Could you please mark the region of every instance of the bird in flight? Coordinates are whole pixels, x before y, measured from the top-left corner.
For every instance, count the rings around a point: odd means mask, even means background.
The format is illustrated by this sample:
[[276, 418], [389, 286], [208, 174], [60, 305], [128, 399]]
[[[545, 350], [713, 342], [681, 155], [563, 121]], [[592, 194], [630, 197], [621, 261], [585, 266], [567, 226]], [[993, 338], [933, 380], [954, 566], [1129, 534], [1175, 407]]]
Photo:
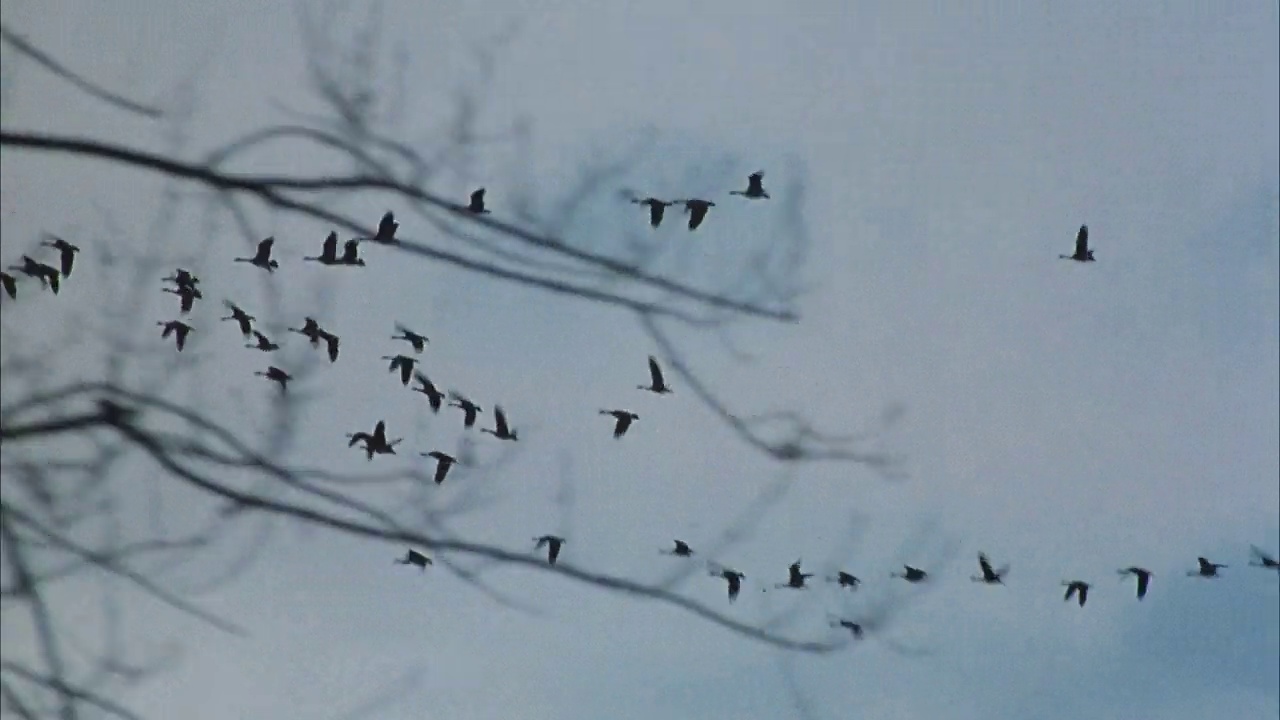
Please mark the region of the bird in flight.
[[253, 331], [252, 322], [257, 319], [245, 311], [233, 302], [224, 299], [224, 304], [232, 314], [226, 317], [221, 318], [221, 321], [236, 321], [243, 336], [247, 338], [251, 336]]
[[503, 410], [500, 406], [494, 405], [495, 429], [491, 430], [486, 428], [482, 429], [481, 432], [493, 435], [500, 440], [505, 440], [518, 441], [517, 432], [509, 427]]
[[1059, 258], [1071, 260], [1079, 262], [1095, 262], [1094, 251], [1088, 248], [1088, 229], [1087, 225], [1081, 225], [1077, 234], [1074, 253], [1071, 255], [1059, 255]]
[[695, 554], [690, 546], [682, 540], [676, 539], [674, 542], [674, 548], [670, 550], [664, 550], [662, 554], [667, 554], [682, 557], [689, 557]]
[[400, 371], [400, 377], [404, 386], [408, 386], [413, 375], [414, 367], [417, 361], [415, 358], [401, 354], [393, 356], [382, 356], [382, 360], [389, 360], [388, 372]]
[[900, 573], [897, 572], [891, 573], [891, 577], [896, 577], [904, 579], [909, 582], [914, 583], [919, 583], [925, 581], [928, 576], [926, 572], [920, 569], [908, 565], [904, 565], [904, 571]]
[[55, 295], [59, 293], [60, 286], [59, 273], [57, 269], [44, 263], [38, 262], [26, 255], [21, 255], [22, 264], [9, 266], [10, 270], [16, 270], [26, 275], [40, 280], [43, 287], [50, 289]]
[[469, 428], [474, 427], [478, 412], [483, 412], [482, 408], [458, 392], [453, 390], [450, 394], [451, 401], [448, 406], [460, 408], [464, 414], [464, 427]]
[[659, 227], [664, 217], [665, 209], [678, 203], [674, 201], [666, 201], [652, 197], [644, 198], [633, 197], [629, 200], [634, 204], [647, 206], [649, 209], [651, 226], [655, 228]]
[[710, 207], [717, 205], [711, 201], [693, 198], [695, 199], [686, 199], [675, 201], [685, 206], [685, 212], [689, 215], [688, 224], [688, 229], [691, 231], [695, 230], [701, 225], [707, 214]]
[[323, 242], [321, 254], [317, 256], [302, 257], [304, 261], [314, 261], [326, 265], [340, 265], [342, 263], [337, 254], [338, 233], [332, 230]]
[[841, 587], [846, 587], [855, 589], [861, 584], [861, 580], [852, 574], [844, 571], [840, 571], [833, 577], [828, 577], [827, 580], [831, 582], [836, 582]]
[[48, 235], [48, 239], [42, 241], [40, 245], [54, 248], [58, 250], [60, 254], [60, 267], [61, 273], [64, 278], [69, 278], [72, 271], [76, 255], [80, 250], [80, 248], [57, 236]]
[[740, 593], [745, 574], [730, 568], [718, 566], [712, 563], [708, 573], [713, 577], [718, 577], [724, 579], [727, 583], [728, 599], [730, 603], [735, 602]]
[[1264, 552], [1261, 548], [1253, 545], [1250, 547], [1253, 558], [1249, 563], [1250, 566], [1259, 567], [1269, 569], [1280, 570], [1280, 561]]
[[435, 459], [437, 463], [434, 475], [434, 481], [437, 485], [442, 484], [451, 467], [458, 461], [452, 456], [440, 451], [432, 451], [427, 453], [420, 453], [421, 456]]
[[366, 264], [364, 260], [358, 257], [359, 245], [361, 241], [357, 238], [348, 239], [344, 244], [344, 250], [343, 254], [339, 260], [339, 264], [351, 266], [365, 266]]
[[637, 389], [647, 390], [656, 394], [671, 394], [673, 391], [665, 382], [662, 370], [655, 356], [649, 356], [648, 361], [651, 378], [651, 384], [647, 386], [638, 384]]
[[861, 624], [845, 619], [835, 619], [830, 622], [832, 627], [838, 627], [848, 629], [855, 639], [860, 639], [864, 636], [864, 631]]
[[1203, 557], [1197, 558], [1198, 564], [1198, 568], [1192, 571], [1188, 571], [1187, 575], [1194, 577], [1213, 578], [1220, 577], [1218, 570], [1227, 568], [1228, 565], [1213, 563]]
[[197, 299], [203, 298], [202, 292], [194, 286], [188, 285], [172, 288], [162, 288], [163, 292], [174, 294], [179, 296], [180, 300], [180, 312], [183, 314], [189, 314], [193, 308], [194, 302]]
[[764, 171], [758, 171], [748, 176], [748, 188], [744, 191], [730, 191], [730, 194], [743, 196], [750, 199], [755, 199], [770, 198], [769, 194], [764, 189], [762, 183], [764, 175]]
[[1130, 576], [1136, 577], [1137, 586], [1136, 595], [1138, 600], [1142, 600], [1147, 593], [1150, 580], [1154, 573], [1144, 568], [1134, 566], [1119, 570], [1118, 572], [1122, 578]]
[[806, 587], [806, 582], [809, 577], [813, 577], [811, 573], [801, 573], [801, 560], [796, 561], [788, 567], [788, 582], [775, 584], [775, 588], [785, 588], [802, 589]]
[[469, 197], [469, 203], [467, 207], [467, 211], [473, 214], [489, 214], [490, 211], [485, 208], [485, 199], [486, 189], [482, 187], [472, 192]]
[[607, 410], [601, 409], [598, 414], [611, 416], [615, 418], [615, 427], [613, 435], [614, 438], [620, 438], [624, 436], [633, 422], [639, 418], [637, 414], [624, 410]]
[[235, 261], [242, 262], [247, 262], [255, 266], [273, 273], [279, 266], [278, 262], [271, 257], [272, 248], [275, 240], [274, 237], [267, 237], [258, 244], [256, 252], [254, 256], [249, 258], [240, 257], [234, 258]]
[[395, 236], [400, 224], [394, 220], [394, 212], [388, 211], [381, 217], [376, 233], [370, 240], [382, 244], [393, 244], [396, 240]]
[[385, 430], [385, 421], [380, 420], [376, 423], [373, 433], [359, 432], [346, 435], [349, 439], [348, 448], [364, 441], [367, 460], [372, 460], [373, 454], [396, 454], [394, 447], [402, 442], [403, 438], [388, 442]]
[[545, 535], [534, 539], [536, 543], [535, 550], [547, 547], [548, 551], [548, 563], [554, 565], [557, 561], [562, 545], [567, 542], [564, 538], [552, 535]]
[[165, 322], [157, 322], [157, 325], [163, 327], [162, 338], [167, 338], [172, 334], [174, 337], [177, 350], [181, 352], [185, 345], [188, 334], [195, 329], [191, 326], [178, 320], [172, 320]]
[[1063, 581], [1062, 585], [1066, 586], [1067, 589], [1064, 595], [1064, 601], [1069, 601], [1074, 595], [1077, 599], [1080, 607], [1084, 607], [1090, 587], [1089, 583], [1077, 580]]
[[273, 342], [266, 336], [259, 331], [254, 330], [253, 334], [256, 339], [255, 343], [246, 344], [244, 347], [261, 350], [265, 352], [271, 352], [279, 349], [279, 345]]
[[287, 392], [287, 384], [292, 378], [288, 373], [275, 366], [269, 366], [266, 371], [255, 371], [255, 375], [264, 377], [271, 381], [278, 383], [280, 385], [282, 393]]
[[414, 373], [414, 377], [420, 386], [411, 389], [414, 391], [424, 394], [427, 398], [433, 412], [438, 413], [440, 409], [444, 395], [428, 378], [424, 373], [419, 371]]
[[11, 297], [9, 298], [16, 300], [16, 278], [12, 275], [6, 272], [0, 272], [0, 285], [2, 285], [5, 293]]
[[396, 329], [398, 334], [391, 337], [394, 340], [404, 340], [410, 343], [416, 353], [422, 353], [429, 340], [426, 336], [417, 333], [408, 329], [402, 325], [396, 322]]
[[993, 567], [985, 553], [979, 553], [979, 561], [982, 575], [978, 576], [971, 576], [971, 580], [988, 584], [1003, 584], [1003, 577], [1009, 570], [1008, 564], [996, 571]]
[[433, 561], [423, 553], [413, 549], [408, 549], [405, 556], [395, 561], [396, 564], [410, 565], [419, 567], [420, 571], [425, 571], [427, 565], [433, 564]]

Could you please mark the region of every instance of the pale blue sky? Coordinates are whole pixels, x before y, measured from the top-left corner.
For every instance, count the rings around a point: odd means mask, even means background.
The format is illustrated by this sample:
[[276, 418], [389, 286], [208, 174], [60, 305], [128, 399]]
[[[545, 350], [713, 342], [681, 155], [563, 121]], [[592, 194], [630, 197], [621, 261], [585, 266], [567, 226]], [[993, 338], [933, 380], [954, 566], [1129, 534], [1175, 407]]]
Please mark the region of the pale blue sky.
[[[618, 188], [673, 195], [725, 193], [762, 167], [773, 190], [803, 185], [804, 227], [812, 238], [799, 326], [743, 325], [732, 336], [755, 360], [740, 366], [709, 341], [685, 336], [694, 364], [747, 411], [800, 404], [826, 426], [861, 431], [893, 404], [906, 410], [881, 445], [906, 457], [907, 480], [889, 484], [860, 466], [815, 465], [726, 558], [756, 582], [777, 582], [797, 555], [820, 571], [841, 563], [867, 579], [858, 609], [891, 597], [888, 572], [913, 557], [915, 528], [937, 522], [930, 558], [952, 555], [933, 588], [894, 617], [886, 636], [929, 653], [907, 658], [873, 638], [852, 652], [786, 661], [817, 717], [917, 718], [1275, 718], [1280, 711], [1280, 589], [1274, 576], [1245, 566], [1249, 542], [1280, 551], [1280, 221], [1280, 46], [1275, 2], [985, 3], [809, 3], [790, 13], [769, 2], [561, 2], [385, 3], [386, 43], [404, 47], [409, 79], [397, 131], [416, 142], [446, 124], [453, 90], [473, 70], [467, 47], [518, 27], [498, 55], [479, 130], [497, 134], [527, 116], [535, 145], [528, 160], [504, 142], [479, 155], [469, 177], [443, 177], [431, 189], [459, 196], [483, 183], [495, 213], [523, 186], [552, 208], [586, 164], [653, 131], [653, 150], [585, 203], [566, 235], [606, 246], [650, 234], [642, 210], [617, 202]], [[517, 569], [490, 578], [542, 610], [537, 616], [500, 607], [436, 567], [424, 578], [389, 563], [399, 548], [282, 529], [247, 576], [204, 600], [248, 629], [249, 638], [227, 637], [147, 604], [133, 629], [142, 643], [183, 645], [182, 662], [126, 698], [147, 717], [337, 718], [406, 672], [413, 682], [371, 718], [734, 718], [795, 716], [777, 654], [677, 612]], [[457, 530], [510, 548], [557, 528], [569, 536], [567, 563], [658, 579], [675, 560], [656, 554], [673, 536], [708, 543], [778, 472], [738, 443], [686, 392], [658, 400], [631, 393], [653, 348], [628, 316], [374, 252], [363, 275], [300, 267], [328, 228], [254, 215], [292, 262], [276, 278], [292, 320], [311, 311], [320, 282], [332, 280], [322, 318], [344, 337], [344, 358], [318, 372], [292, 457], [360, 471], [365, 461], [342, 447], [341, 435], [384, 415], [413, 452], [457, 443], [457, 417], [432, 418], [378, 366], [395, 318], [431, 335], [427, 372], [489, 406], [497, 399], [524, 429], [519, 458], [476, 490], [493, 503], [458, 520]], [[228, 259], [246, 250], [229, 225], [208, 233], [196, 202], [158, 229], [159, 184], [150, 178], [7, 151], [1, 168], [6, 265], [43, 229], [79, 239], [83, 264], [62, 296], [4, 306], [5, 340], [98, 316], [83, 309], [119, 291], [120, 273], [93, 270], [107, 245], [126, 255], [159, 238], [167, 259], [187, 256], [213, 292], [196, 317], [211, 329], [185, 360], [203, 363], [196, 395], [225, 422], [260, 425], [270, 393], [249, 374], [265, 362], [211, 320], [222, 294], [263, 305], [261, 277]], [[4, 22], [98, 82], [148, 100], [194, 72], [199, 100], [188, 132], [191, 158], [257, 126], [285, 120], [277, 105], [312, 111], [292, 9], [281, 3], [71, 5], [4, 0]], [[86, 134], [157, 150], [166, 144], [154, 128], [103, 109], [6, 52], [4, 126]], [[657, 232], [676, 237], [694, 279], [779, 232], [792, 232], [783, 201], [746, 205], [726, 196], [694, 237], [673, 221]], [[800, 601], [792, 632], [818, 634], [838, 597], [825, 587]], [[134, 341], [169, 363], [150, 323], [172, 312], [173, 297], [147, 294]], [[761, 622], [797, 601], [750, 587], [730, 614]], [[594, 410], [618, 404], [643, 415], [628, 442], [614, 443]], [[243, 170], [337, 172], [322, 159], [280, 151]], [[1013, 564], [1007, 588], [970, 584], [978, 550]], [[1114, 569], [1132, 563], [1160, 573], [1141, 605]], [[1098, 264], [1062, 263], [1080, 223], [1089, 223]], [[1060, 580], [1079, 577], [1097, 585], [1085, 610], [1062, 602]], [[1184, 577], [1200, 553], [1232, 566], [1217, 584]], [[695, 575], [683, 586], [693, 598], [721, 603], [724, 584]], [[88, 353], [57, 361], [66, 377], [103, 372]], [[557, 503], [563, 453], [574, 457], [572, 506]], [[348, 198], [340, 207], [377, 218], [382, 198]], [[415, 217], [401, 212], [406, 237], [437, 240]], [[95, 207], [109, 208], [121, 231], [108, 240]], [[461, 482], [432, 497], [466, 494]]]

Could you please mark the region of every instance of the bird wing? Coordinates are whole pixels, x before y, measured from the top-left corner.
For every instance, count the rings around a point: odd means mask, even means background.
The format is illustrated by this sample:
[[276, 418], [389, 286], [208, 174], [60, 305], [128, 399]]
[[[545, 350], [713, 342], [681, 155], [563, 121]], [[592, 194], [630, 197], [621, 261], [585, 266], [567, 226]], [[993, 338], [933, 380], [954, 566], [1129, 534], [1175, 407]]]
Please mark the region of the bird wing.
[[660, 387], [665, 386], [663, 374], [656, 357], [650, 356], [648, 360], [651, 377], [654, 387]]
[[485, 188], [480, 188], [470, 193], [470, 202], [473, 207], [478, 207], [482, 205], [485, 192]]
[[1082, 256], [1087, 255], [1088, 245], [1088, 230], [1086, 225], [1082, 225], [1078, 232], [1076, 240], [1076, 253]]
[[1273, 564], [1277, 561], [1257, 546], [1250, 544], [1251, 553], [1255, 556], [1256, 559], [1265, 564]]
[[498, 435], [507, 435], [509, 432], [509, 428], [503, 411], [499, 406], [495, 406], [494, 410], [495, 416], [495, 424]]
[[274, 241], [274, 237], [268, 237], [260, 242], [257, 249], [257, 254], [265, 259], [270, 254]]
[[984, 575], [989, 576], [994, 574], [993, 568], [985, 554], [980, 554], [979, 557], [980, 566]]
[[1200, 570], [1203, 571], [1211, 571], [1213, 568], [1213, 564], [1207, 559], [1203, 557], [1197, 558]]
[[373, 440], [379, 444], [386, 443], [385, 426], [385, 422], [381, 420], [376, 423], [373, 436]]
[[337, 233], [331, 231], [326, 238], [323, 244], [322, 252], [322, 256], [328, 258], [335, 257], [337, 250], [337, 242], [338, 238]]

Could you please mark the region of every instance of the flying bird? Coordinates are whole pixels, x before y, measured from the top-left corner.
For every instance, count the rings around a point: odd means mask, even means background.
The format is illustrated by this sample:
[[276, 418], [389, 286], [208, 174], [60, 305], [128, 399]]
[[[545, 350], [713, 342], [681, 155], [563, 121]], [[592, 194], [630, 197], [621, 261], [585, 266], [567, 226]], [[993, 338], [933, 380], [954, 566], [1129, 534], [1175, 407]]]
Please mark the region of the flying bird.
[[486, 189], [481, 187], [471, 193], [469, 199], [469, 203], [467, 207], [467, 211], [474, 214], [489, 214], [489, 210], [485, 208], [485, 199]]
[[254, 256], [250, 258], [237, 257], [233, 260], [240, 262], [247, 262], [255, 266], [273, 273], [279, 266], [278, 262], [271, 257], [272, 248], [275, 240], [274, 237], [267, 237], [258, 244], [256, 252]]
[[1198, 566], [1197, 570], [1187, 572], [1187, 576], [1210, 578], [1220, 577], [1217, 570], [1227, 568], [1228, 565], [1213, 563], [1203, 557], [1198, 557]]
[[712, 567], [710, 570], [711, 577], [719, 577], [727, 581], [728, 599], [730, 603], [734, 602], [740, 594], [742, 583], [746, 576], [742, 573], [729, 568]]
[[1067, 589], [1064, 595], [1064, 601], [1069, 601], [1073, 595], [1077, 598], [1080, 607], [1084, 607], [1090, 587], [1089, 583], [1077, 580], [1063, 581], [1062, 585], [1067, 587]]
[[360, 240], [354, 238], [347, 240], [344, 244], [344, 250], [343, 254], [339, 260], [340, 264], [352, 266], [365, 266], [366, 264], [364, 260], [358, 257], [358, 253]]
[[253, 334], [256, 339], [255, 343], [246, 344], [244, 347], [261, 350], [265, 352], [271, 352], [279, 349], [279, 345], [271, 341], [267, 336], [254, 329]]
[[1087, 225], [1082, 225], [1077, 234], [1075, 245], [1075, 252], [1071, 255], [1059, 255], [1059, 258], [1071, 260], [1079, 262], [1091, 262], [1095, 261], [1093, 250], [1089, 249], [1088, 244], [1088, 230]]
[[613, 438], [620, 438], [624, 436], [633, 422], [640, 418], [637, 414], [624, 410], [607, 410], [601, 409], [598, 414], [605, 415], [609, 415], [615, 418], [615, 428], [613, 434]]
[[247, 314], [244, 310], [234, 303], [228, 300], [224, 300], [224, 304], [230, 311], [232, 315], [220, 319], [223, 321], [231, 320], [237, 322], [242, 335], [247, 338], [251, 336], [253, 331], [252, 322], [256, 320], [254, 316]]
[[1250, 548], [1253, 558], [1249, 563], [1250, 566], [1259, 567], [1269, 569], [1280, 570], [1280, 561], [1264, 552], [1262, 549], [1252, 544]]
[[536, 542], [535, 550], [543, 548], [544, 546], [548, 548], [548, 563], [554, 565], [560, 553], [562, 545], [567, 542], [564, 538], [551, 535], [545, 535], [534, 539]]
[[764, 171], [758, 171], [748, 176], [748, 188], [744, 191], [729, 191], [733, 195], [740, 195], [750, 199], [770, 198], [769, 194], [764, 189], [762, 183], [764, 175]]
[[173, 282], [178, 287], [189, 286], [194, 287], [200, 283], [199, 278], [183, 268], [177, 268], [172, 276], [162, 278], [162, 282]]
[[837, 619], [831, 621], [831, 627], [837, 627], [844, 628], [849, 630], [855, 639], [860, 639], [864, 636], [864, 631], [861, 624], [845, 619]]
[[340, 338], [336, 335], [323, 329], [319, 333], [319, 338], [325, 342], [327, 355], [331, 363], [336, 362], [339, 353]]
[[491, 430], [486, 428], [482, 429], [481, 432], [493, 435], [500, 440], [505, 440], [518, 441], [517, 432], [509, 427], [504, 411], [500, 406], [494, 405], [495, 429]]
[[256, 370], [255, 375], [264, 377], [271, 381], [277, 382], [280, 385], [282, 393], [287, 391], [287, 384], [292, 378], [289, 374], [277, 367], [273, 366], [269, 366], [265, 372]]
[[9, 298], [16, 300], [16, 278], [12, 275], [6, 272], [0, 272], [0, 285], [2, 285], [5, 293], [11, 297]]
[[919, 583], [925, 581], [929, 575], [925, 571], [908, 565], [904, 565], [904, 571], [899, 573], [897, 572], [891, 573], [891, 577], [895, 577], [904, 579], [909, 582], [914, 583]]
[[408, 549], [405, 556], [395, 561], [396, 564], [412, 565], [419, 567], [420, 571], [425, 571], [427, 565], [433, 564], [433, 561], [421, 552], [413, 549]]
[[376, 233], [370, 240], [374, 242], [385, 244], [393, 244], [396, 240], [395, 236], [400, 224], [394, 220], [394, 212], [388, 211], [381, 217]]
[[653, 356], [649, 356], [648, 361], [651, 378], [651, 384], [647, 386], [638, 384], [637, 389], [647, 390], [656, 394], [669, 394], [673, 392], [665, 382], [662, 371], [657, 359]]
[[836, 576], [827, 578], [828, 581], [837, 583], [841, 587], [846, 587], [855, 589], [861, 584], [861, 580], [852, 574], [844, 571], [839, 571]]
[[460, 408], [464, 413], [464, 427], [469, 428], [473, 427], [476, 421], [477, 414], [484, 411], [482, 408], [455, 390], [449, 393], [452, 400], [448, 406]]
[[176, 347], [179, 352], [183, 351], [188, 334], [193, 331], [193, 327], [185, 323], [178, 320], [173, 320], [165, 322], [157, 322], [157, 325], [163, 327], [162, 338], [167, 338], [171, 335], [174, 335]]
[[359, 432], [346, 435], [349, 439], [348, 448], [364, 441], [367, 460], [371, 460], [374, 454], [396, 454], [394, 447], [401, 442], [403, 438], [388, 442], [385, 431], [386, 427], [385, 421], [379, 420], [376, 424], [373, 433]]
[[414, 373], [414, 377], [420, 386], [411, 389], [414, 391], [425, 395], [434, 413], [439, 412], [444, 394], [428, 379], [426, 375], [419, 371]]
[[304, 261], [315, 261], [325, 265], [337, 265], [342, 263], [337, 254], [337, 249], [338, 235], [336, 231], [331, 231], [323, 242], [321, 254], [317, 256], [302, 257]]
[[382, 356], [382, 360], [389, 360], [388, 372], [400, 371], [400, 376], [402, 381], [402, 385], [407, 386], [412, 378], [415, 364], [418, 361], [414, 358], [400, 354], [393, 356]]
[[688, 228], [691, 231], [695, 230], [701, 225], [707, 214], [710, 207], [717, 205], [711, 201], [700, 199], [684, 199], [684, 200], [675, 201], [685, 205], [685, 212], [689, 215]]
[[417, 333], [408, 329], [402, 325], [396, 322], [396, 330], [398, 334], [392, 336], [391, 339], [396, 340], [404, 340], [410, 343], [416, 353], [422, 353], [429, 340], [426, 336]]
[[442, 484], [449, 470], [457, 461], [453, 456], [439, 451], [432, 451], [428, 453], [420, 453], [421, 456], [433, 458], [437, 461], [434, 477], [434, 481], [437, 485]]
[[689, 557], [695, 554], [690, 546], [682, 540], [676, 539], [674, 542], [674, 549], [661, 551], [666, 554], [682, 557]]
[[26, 275], [40, 280], [43, 287], [49, 288], [55, 295], [59, 292], [60, 286], [59, 273], [57, 269], [44, 263], [38, 262], [26, 255], [21, 255], [22, 264], [8, 266], [12, 270], [16, 270]]
[[811, 573], [801, 573], [801, 560], [796, 561], [788, 567], [788, 582], [775, 584], [775, 588], [785, 588], [802, 589], [806, 587], [806, 582], [809, 577], [813, 577]]
[[174, 288], [162, 288], [163, 292], [174, 294], [179, 296], [180, 300], [180, 310], [182, 314], [189, 314], [193, 308], [195, 299], [203, 298], [202, 292], [194, 286], [187, 285]]
[[634, 204], [647, 206], [649, 209], [651, 226], [655, 228], [659, 227], [664, 217], [666, 207], [674, 205], [678, 203], [674, 201], [666, 201], [651, 197], [645, 198], [639, 198], [633, 197], [630, 201]]
[[1118, 571], [1119, 575], [1123, 578], [1131, 575], [1136, 577], [1137, 584], [1136, 598], [1141, 601], [1147, 593], [1150, 580], [1154, 573], [1146, 569], [1136, 566], [1132, 566]]
[[72, 244], [57, 236], [49, 235], [50, 239], [41, 241], [41, 246], [51, 247], [57, 249], [60, 254], [60, 269], [61, 273], [64, 278], [69, 278], [73, 267], [76, 254], [80, 251], [80, 248]]
[[313, 347], [318, 347], [321, 338], [320, 335], [322, 329], [314, 318], [308, 316], [304, 318], [304, 324], [302, 328], [287, 328], [287, 331], [297, 333], [303, 335], [308, 338]]
[[1003, 584], [1003, 576], [1008, 572], [1009, 568], [1007, 564], [998, 570], [993, 569], [993, 567], [985, 553], [979, 553], [979, 561], [982, 575], [978, 576], [971, 576], [971, 580], [988, 584]]

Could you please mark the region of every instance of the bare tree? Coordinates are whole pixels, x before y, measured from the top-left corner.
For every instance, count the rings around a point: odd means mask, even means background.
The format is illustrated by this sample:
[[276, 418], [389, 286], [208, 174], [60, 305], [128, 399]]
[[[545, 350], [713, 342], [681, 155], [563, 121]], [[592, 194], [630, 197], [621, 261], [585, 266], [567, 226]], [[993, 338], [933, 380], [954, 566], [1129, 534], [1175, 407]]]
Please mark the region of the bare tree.
[[[838, 435], [821, 431], [796, 410], [751, 414], [722, 398], [685, 355], [683, 339], [709, 333], [734, 352], [728, 332], [738, 324], [795, 324], [807, 238], [801, 217], [802, 181], [793, 180], [777, 202], [786, 231], [743, 247], [736, 263], [662, 262], [673, 252], [661, 239], [572, 238], [571, 230], [591, 200], [609, 196], [645, 143], [581, 169], [579, 182], [549, 207], [531, 193], [514, 200], [514, 219], [470, 213], [465, 205], [429, 189], [444, 174], [465, 176], [472, 157], [496, 142], [528, 143], [527, 125], [487, 136], [479, 131], [484, 99], [476, 93], [494, 64], [492, 52], [477, 53], [478, 78], [456, 96], [455, 113], [435, 143], [403, 140], [395, 129], [403, 72], [386, 71], [371, 39], [376, 16], [348, 40], [333, 37], [334, 19], [301, 18], [309, 60], [306, 80], [325, 111], [314, 117], [281, 108], [290, 121], [251, 132], [191, 159], [186, 134], [194, 109], [195, 78], [186, 78], [168, 103], [141, 102], [101, 87], [8, 27], [0, 28], [3, 46], [110, 107], [163, 132], [166, 151], [151, 151], [98, 138], [54, 134], [4, 125], [0, 132], [2, 152], [36, 154], [133, 169], [165, 182], [161, 214], [136, 248], [103, 243], [102, 271], [121, 295], [59, 332], [22, 330], [10, 308], [4, 313], [0, 415], [0, 533], [4, 571], [0, 594], [7, 620], [22, 617], [16, 642], [7, 631], [0, 674], [3, 707], [18, 716], [76, 718], [84, 707], [126, 719], [135, 715], [112, 699], [121, 687], [149, 673], [166, 657], [125, 642], [112, 619], [120, 612], [113, 592], [101, 594], [105, 636], [86, 652], [51, 598], [89, 573], [110, 578], [109, 586], [150, 598], [233, 634], [244, 629], [201, 608], [192, 598], [242, 572], [272, 530], [281, 523], [422, 548], [451, 571], [502, 602], [514, 602], [480, 576], [493, 564], [523, 566], [631, 596], [670, 604], [745, 637], [788, 650], [825, 653], [844, 645], [830, 633], [799, 638], [741, 622], [678, 591], [683, 574], [652, 582], [637, 581], [458, 536], [449, 519], [477, 505], [464, 494], [453, 503], [402, 510], [403, 489], [428, 487], [432, 479], [413, 466], [382, 474], [349, 474], [293, 462], [291, 448], [316, 362], [300, 356], [295, 386], [268, 403], [263, 431], [251, 437], [244, 424], [195, 411], [200, 395], [221, 392], [219, 378], [193, 359], [140, 353], [137, 317], [160, 274], [176, 263], [199, 263], [199, 253], [173, 256], [167, 235], [177, 213], [191, 209], [190, 188], [206, 191], [200, 209], [210, 234], [229, 221], [249, 247], [265, 235], [255, 217], [291, 217], [368, 239], [376, 234], [371, 219], [341, 209], [351, 198], [373, 196], [433, 231], [432, 241], [406, 233], [372, 251], [616, 309], [635, 319], [675, 377], [750, 447], [779, 464], [782, 479], [721, 537], [727, 544], [797, 480], [794, 470], [808, 461], [854, 462], [889, 477], [898, 469], [895, 458], [867, 447], [876, 434]], [[251, 172], [255, 159], [281, 148], [324, 159], [329, 171], [298, 175]], [[244, 536], [249, 549], [201, 584], [176, 579], [181, 568]], [[68, 374], [56, 358], [68, 348], [103, 363], [99, 380]], [[286, 299], [264, 278], [263, 317], [281, 323]], [[177, 498], [191, 508], [173, 528], [154, 507]], [[94, 208], [103, 238], [126, 236], [109, 211]], [[892, 611], [885, 605], [866, 624], [871, 629]], [[37, 287], [25, 282], [19, 307]]]

